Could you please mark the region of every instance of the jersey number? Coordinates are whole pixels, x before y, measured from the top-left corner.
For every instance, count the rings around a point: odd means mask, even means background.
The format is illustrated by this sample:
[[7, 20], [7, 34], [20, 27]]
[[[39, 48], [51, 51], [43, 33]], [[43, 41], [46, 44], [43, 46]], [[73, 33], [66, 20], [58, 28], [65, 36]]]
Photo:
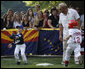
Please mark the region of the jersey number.
[[74, 43], [80, 43], [80, 37], [74, 37]]

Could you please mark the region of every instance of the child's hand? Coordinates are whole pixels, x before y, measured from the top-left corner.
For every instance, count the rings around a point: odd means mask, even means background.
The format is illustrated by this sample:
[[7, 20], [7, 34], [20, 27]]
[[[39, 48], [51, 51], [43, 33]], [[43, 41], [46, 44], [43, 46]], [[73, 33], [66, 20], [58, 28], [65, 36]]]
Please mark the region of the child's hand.
[[12, 48], [12, 44], [10, 43], [8, 46], [8, 48]]
[[51, 29], [56, 30], [56, 28], [54, 27]]
[[17, 36], [15, 36], [15, 39], [19, 39], [19, 37]]
[[36, 30], [38, 30], [38, 28], [36, 27], [33, 28]]
[[62, 39], [65, 41], [67, 41], [67, 38]]

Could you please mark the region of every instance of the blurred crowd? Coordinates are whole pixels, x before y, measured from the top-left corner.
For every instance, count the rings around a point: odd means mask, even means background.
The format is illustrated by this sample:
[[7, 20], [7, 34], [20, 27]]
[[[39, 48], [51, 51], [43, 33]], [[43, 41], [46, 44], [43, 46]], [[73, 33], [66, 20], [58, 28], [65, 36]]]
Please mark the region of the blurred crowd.
[[[33, 11], [33, 8], [29, 8], [27, 11], [27, 12], [22, 11], [20, 12], [16, 12], [18, 11], [14, 12], [12, 9], [8, 9], [7, 13], [3, 14], [3, 16], [1, 18], [1, 29], [5, 28], [8, 29], [16, 28], [18, 28], [16, 27], [21, 25], [25, 28], [23, 29], [32, 28], [53, 28], [54, 29], [59, 27], [59, 23], [58, 25], [60, 11], [55, 7], [52, 7], [50, 11], [49, 11], [46, 9], [43, 13], [42, 11], [39, 4], [36, 4], [35, 6], [36, 12]], [[80, 8], [78, 7], [74, 8], [76, 9], [80, 16], [81, 26], [82, 29], [84, 29], [84, 14], [80, 14]], [[71, 6], [70, 8], [72, 8]]]

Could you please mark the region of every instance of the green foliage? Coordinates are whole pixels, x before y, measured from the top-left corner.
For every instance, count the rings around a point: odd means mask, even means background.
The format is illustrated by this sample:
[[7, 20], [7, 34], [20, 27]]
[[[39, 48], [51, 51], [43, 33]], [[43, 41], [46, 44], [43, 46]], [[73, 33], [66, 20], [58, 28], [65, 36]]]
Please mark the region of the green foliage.
[[[50, 10], [54, 5], [57, 9], [59, 3], [65, 2], [63, 1], [22, 1], [25, 2], [27, 6], [29, 6], [34, 7], [36, 3], [37, 4], [40, 4], [40, 7], [43, 12], [46, 8], [47, 9], [50, 11]], [[35, 11], [35, 10], [34, 9], [34, 11]]]
[[[5, 13], [6, 13], [9, 8], [12, 8], [14, 12], [17, 11], [19, 12], [24, 11], [26, 12], [29, 7], [35, 7], [35, 4], [40, 4], [40, 7], [43, 12], [46, 8], [47, 9], [50, 11], [50, 10], [54, 5], [57, 9], [58, 4], [62, 2], [65, 2], [63, 1], [1, 1], [1, 16]], [[35, 8], [33, 10], [35, 13]]]

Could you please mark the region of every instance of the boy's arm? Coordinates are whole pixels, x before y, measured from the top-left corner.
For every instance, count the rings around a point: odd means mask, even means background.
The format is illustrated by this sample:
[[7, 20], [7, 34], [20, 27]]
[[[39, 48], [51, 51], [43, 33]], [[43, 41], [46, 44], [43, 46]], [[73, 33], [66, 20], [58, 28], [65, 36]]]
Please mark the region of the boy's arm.
[[15, 35], [14, 34], [13, 32], [11, 37], [10, 35], [9, 38], [14, 39], [19, 39], [19, 36]]
[[70, 35], [65, 38], [64, 37], [64, 41], [66, 41], [73, 35]]
[[[13, 32], [11, 36], [9, 36], [10, 39], [14, 39], [15, 37], [14, 33]], [[14, 44], [14, 42], [13, 42], [9, 44], [8, 47], [8, 48], [12, 48], [12, 44]]]
[[11, 37], [10, 35], [9, 38], [14, 39], [15, 37], [14, 33], [13, 32]]

